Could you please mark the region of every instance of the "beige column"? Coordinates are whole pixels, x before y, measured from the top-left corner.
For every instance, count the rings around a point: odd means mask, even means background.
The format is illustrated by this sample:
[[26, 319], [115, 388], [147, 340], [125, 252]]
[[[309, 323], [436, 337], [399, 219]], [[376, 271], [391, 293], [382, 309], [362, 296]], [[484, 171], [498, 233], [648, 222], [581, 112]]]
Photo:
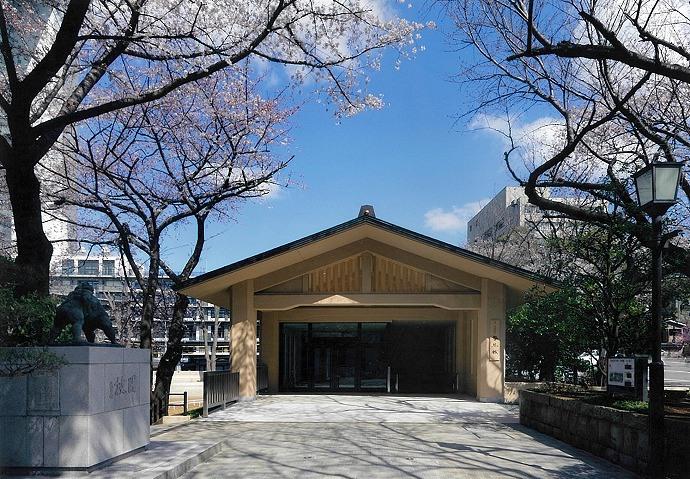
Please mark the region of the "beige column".
[[505, 324], [506, 308], [506, 293], [504, 284], [483, 278], [482, 282], [481, 295], [481, 306], [478, 313], [476, 342], [477, 346], [477, 387], [476, 394], [479, 401], [496, 402], [503, 402], [504, 372]]
[[231, 292], [232, 296], [232, 317], [231, 340], [232, 372], [239, 372], [240, 380], [240, 400], [249, 400], [256, 397], [256, 369], [257, 359], [256, 354], [257, 316], [253, 300], [253, 283], [251, 279], [232, 286]]

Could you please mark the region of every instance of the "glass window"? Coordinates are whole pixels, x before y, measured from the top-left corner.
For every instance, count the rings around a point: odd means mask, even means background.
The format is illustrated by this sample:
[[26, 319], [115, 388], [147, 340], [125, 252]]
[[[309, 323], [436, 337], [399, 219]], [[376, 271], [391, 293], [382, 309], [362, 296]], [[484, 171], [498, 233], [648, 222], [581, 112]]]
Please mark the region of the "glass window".
[[282, 355], [281, 368], [282, 384], [283, 388], [291, 389], [296, 388], [300, 389], [309, 387], [311, 375], [309, 367], [308, 324], [300, 323], [291, 323], [282, 325], [283, 330], [282, 339]]
[[103, 260], [103, 275], [111, 276], [115, 274], [115, 261], [113, 260]]
[[99, 264], [98, 260], [78, 260], [78, 274], [83, 275], [98, 275], [99, 269]]
[[333, 338], [342, 337], [357, 337], [358, 333], [358, 323], [313, 323], [312, 328], [312, 337], [335, 337]]
[[71, 259], [66, 259], [62, 261], [62, 273], [66, 275], [74, 274], [74, 261]]

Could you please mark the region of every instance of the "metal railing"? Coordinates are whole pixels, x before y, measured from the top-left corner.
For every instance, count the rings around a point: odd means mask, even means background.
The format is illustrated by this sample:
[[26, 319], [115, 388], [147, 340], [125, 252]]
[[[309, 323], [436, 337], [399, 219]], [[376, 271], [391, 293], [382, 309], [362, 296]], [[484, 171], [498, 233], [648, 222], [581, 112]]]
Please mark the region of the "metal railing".
[[174, 406], [179, 407], [183, 407], [183, 415], [186, 415], [188, 412], [188, 393], [189, 392], [185, 391], [182, 393], [170, 393], [169, 396], [183, 396], [183, 402], [181, 403], [172, 403], [168, 402], [168, 407]]
[[209, 409], [217, 407], [225, 408], [228, 403], [239, 400], [239, 373], [226, 371], [205, 371], [203, 375], [203, 417], [208, 417]]

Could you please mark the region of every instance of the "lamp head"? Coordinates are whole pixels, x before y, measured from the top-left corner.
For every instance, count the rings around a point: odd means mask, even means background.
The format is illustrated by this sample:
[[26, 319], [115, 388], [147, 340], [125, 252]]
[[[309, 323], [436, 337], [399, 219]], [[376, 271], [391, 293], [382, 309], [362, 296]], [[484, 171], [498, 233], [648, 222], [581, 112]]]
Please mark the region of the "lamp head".
[[638, 204], [646, 213], [653, 217], [662, 215], [672, 206], [677, 202], [677, 194], [683, 163], [677, 162], [664, 162], [660, 163], [654, 162], [646, 166], [634, 174], [634, 178], [637, 196]]

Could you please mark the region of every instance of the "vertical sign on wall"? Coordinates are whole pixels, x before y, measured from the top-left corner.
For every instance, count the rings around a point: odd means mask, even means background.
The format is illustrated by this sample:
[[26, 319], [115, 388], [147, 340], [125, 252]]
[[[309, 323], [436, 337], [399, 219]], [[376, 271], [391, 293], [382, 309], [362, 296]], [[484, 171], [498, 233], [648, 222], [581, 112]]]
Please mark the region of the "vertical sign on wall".
[[500, 361], [500, 350], [501, 352], [500, 344], [499, 331], [500, 325], [500, 321], [495, 319], [489, 321], [489, 359], [492, 361]]

